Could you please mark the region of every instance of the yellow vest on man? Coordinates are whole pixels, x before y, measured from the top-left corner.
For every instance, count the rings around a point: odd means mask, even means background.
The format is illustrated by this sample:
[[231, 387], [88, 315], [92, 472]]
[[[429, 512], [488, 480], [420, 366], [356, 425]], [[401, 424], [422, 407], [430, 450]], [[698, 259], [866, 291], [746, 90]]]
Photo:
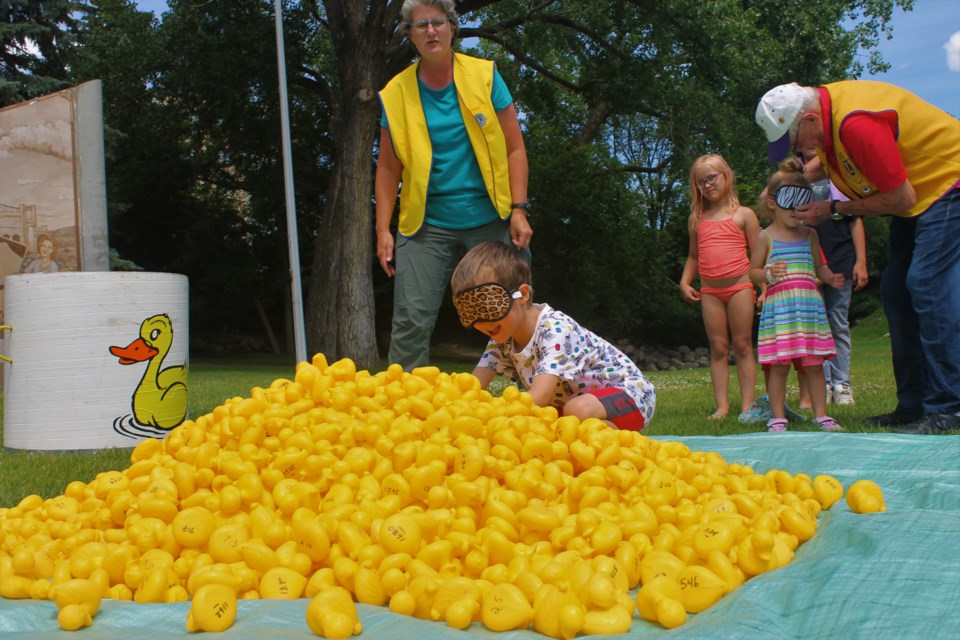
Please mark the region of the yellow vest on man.
[[886, 83], [870, 81], [844, 81], [824, 85], [831, 98], [831, 132], [835, 156], [840, 169], [839, 174], [826, 159], [822, 149], [818, 150], [822, 165], [835, 186], [848, 197], [861, 199], [878, 192], [876, 185], [869, 181], [850, 156], [840, 137], [840, 129], [847, 115], [866, 112], [889, 118], [896, 124], [897, 144], [910, 182], [916, 193], [916, 204], [907, 211], [890, 213], [903, 217], [913, 217], [921, 214], [960, 180], [960, 121], [922, 100], [910, 92]]
[[[385, 113], [394, 150], [403, 167], [400, 200], [399, 233], [404, 236], [411, 236], [417, 233], [424, 221], [427, 193], [431, 166], [432, 148], [421, 101], [417, 76], [418, 63], [414, 63], [393, 78], [379, 94]], [[489, 196], [501, 218], [507, 218], [511, 212], [511, 195], [505, 138], [491, 100], [494, 72], [494, 62], [458, 54], [454, 54], [453, 80], [467, 133], [474, 151]]]

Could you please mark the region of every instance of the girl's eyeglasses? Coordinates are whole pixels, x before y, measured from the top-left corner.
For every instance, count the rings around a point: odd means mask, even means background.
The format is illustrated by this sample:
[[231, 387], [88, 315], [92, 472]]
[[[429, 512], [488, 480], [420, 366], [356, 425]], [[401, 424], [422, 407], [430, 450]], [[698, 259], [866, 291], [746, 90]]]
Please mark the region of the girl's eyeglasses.
[[697, 179], [696, 183], [700, 189], [704, 188], [706, 186], [711, 186], [716, 183], [717, 180], [721, 174], [718, 172], [714, 172], [701, 179]]
[[789, 210], [795, 209], [801, 205], [807, 204], [813, 200], [813, 190], [808, 187], [792, 185], [784, 185], [779, 188], [776, 193], [774, 199], [777, 205], [781, 208]]
[[523, 294], [519, 291], [512, 292], [498, 283], [491, 282], [478, 285], [455, 294], [454, 302], [462, 327], [469, 328], [480, 322], [496, 322], [506, 317], [512, 309], [513, 300], [521, 298]]
[[430, 25], [437, 31], [444, 29], [449, 23], [449, 18], [437, 17], [435, 18], [421, 20], [411, 23], [412, 28], [422, 32], [427, 30]]

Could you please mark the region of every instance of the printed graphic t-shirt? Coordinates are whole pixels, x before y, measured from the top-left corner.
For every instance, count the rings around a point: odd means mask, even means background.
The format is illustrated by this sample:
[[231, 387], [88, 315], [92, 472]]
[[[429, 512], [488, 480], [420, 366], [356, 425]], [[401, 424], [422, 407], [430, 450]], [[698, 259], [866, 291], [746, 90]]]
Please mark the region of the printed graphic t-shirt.
[[648, 424], [655, 411], [655, 389], [638, 368], [622, 351], [584, 327], [562, 312], [541, 303], [534, 334], [529, 343], [521, 350], [515, 352], [512, 339], [501, 345], [491, 340], [477, 367], [488, 368], [521, 385], [524, 390], [530, 390], [535, 375], [547, 374], [559, 376], [560, 380], [554, 393], [553, 406], [561, 406], [572, 398], [588, 391], [609, 388], [621, 388], [633, 398]]

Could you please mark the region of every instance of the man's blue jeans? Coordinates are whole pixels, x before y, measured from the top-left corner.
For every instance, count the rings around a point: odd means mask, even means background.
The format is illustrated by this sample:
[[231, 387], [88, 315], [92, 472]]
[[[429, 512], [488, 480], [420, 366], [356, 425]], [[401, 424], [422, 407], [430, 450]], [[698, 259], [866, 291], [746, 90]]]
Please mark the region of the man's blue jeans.
[[845, 384], [849, 386], [851, 382], [850, 375], [851, 341], [848, 317], [851, 303], [853, 283], [851, 279], [847, 278], [842, 289], [837, 289], [827, 285], [821, 286], [821, 293], [824, 300], [827, 316], [836, 347], [836, 357], [826, 361], [823, 367], [825, 379], [827, 385]]
[[960, 188], [955, 188], [919, 216], [912, 218], [892, 218], [890, 225], [889, 260], [882, 279], [881, 292], [890, 330], [899, 413], [960, 414]]

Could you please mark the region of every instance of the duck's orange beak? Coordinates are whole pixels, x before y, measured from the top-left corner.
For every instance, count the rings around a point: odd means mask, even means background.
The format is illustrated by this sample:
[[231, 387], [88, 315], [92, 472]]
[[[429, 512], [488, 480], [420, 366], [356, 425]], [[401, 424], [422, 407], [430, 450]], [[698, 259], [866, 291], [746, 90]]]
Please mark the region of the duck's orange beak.
[[111, 353], [119, 358], [119, 363], [123, 365], [127, 365], [148, 360], [158, 354], [158, 350], [148, 345], [142, 338], [139, 338], [126, 347], [121, 347], [111, 346], [109, 349]]

